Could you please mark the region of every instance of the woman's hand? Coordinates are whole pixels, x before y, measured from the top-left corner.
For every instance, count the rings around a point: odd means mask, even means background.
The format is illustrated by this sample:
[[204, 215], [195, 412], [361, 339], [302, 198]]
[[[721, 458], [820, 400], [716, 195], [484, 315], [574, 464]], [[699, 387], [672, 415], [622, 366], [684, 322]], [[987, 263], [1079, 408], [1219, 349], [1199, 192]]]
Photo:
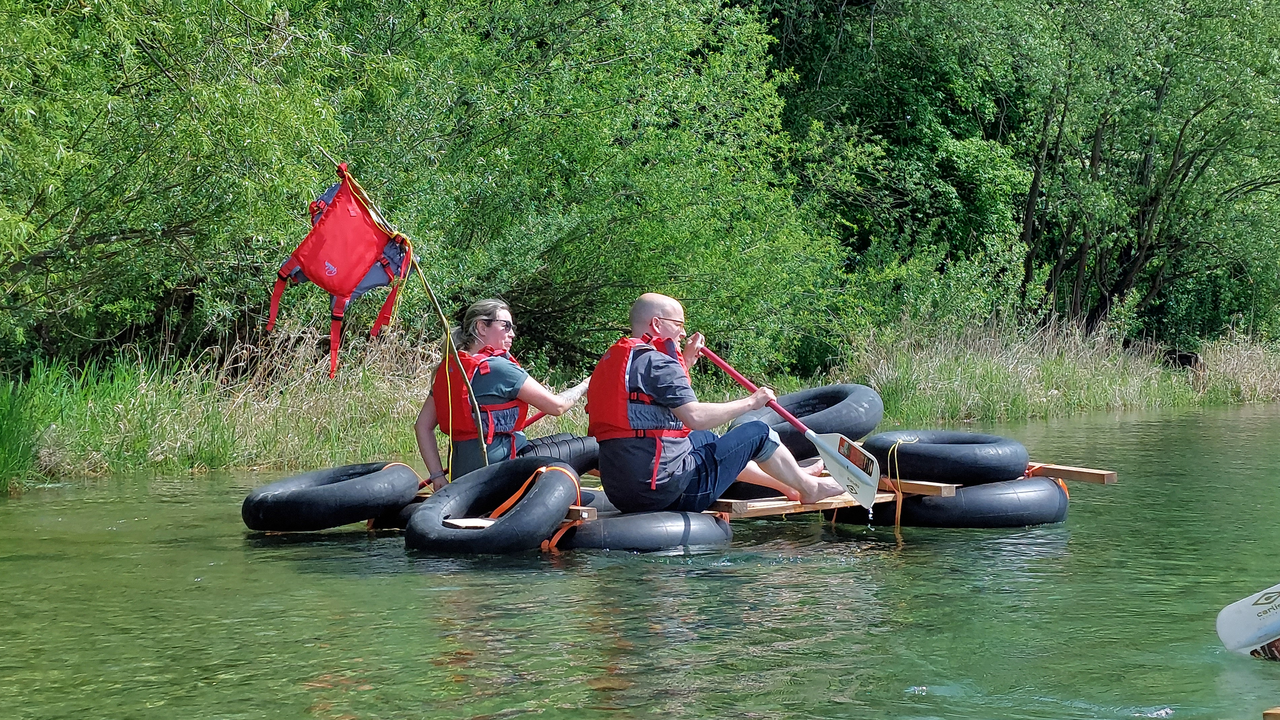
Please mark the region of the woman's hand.
[[559, 395], [572, 403], [575, 403], [587, 392], [590, 381], [590, 376], [580, 383], [568, 389]]

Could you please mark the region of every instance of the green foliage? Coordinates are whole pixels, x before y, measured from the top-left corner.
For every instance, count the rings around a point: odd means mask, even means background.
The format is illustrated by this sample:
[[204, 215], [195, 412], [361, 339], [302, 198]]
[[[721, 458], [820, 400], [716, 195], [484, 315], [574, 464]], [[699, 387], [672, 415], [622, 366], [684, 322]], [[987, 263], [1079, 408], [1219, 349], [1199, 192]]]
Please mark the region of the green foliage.
[[27, 396], [22, 385], [4, 381], [0, 386], [0, 494], [7, 492], [10, 483], [28, 476], [34, 467], [34, 455], [36, 444], [36, 433], [40, 419], [32, 417]]
[[[1186, 346], [1234, 327], [1249, 332], [1272, 333], [1280, 297], [1276, 284], [1277, 212], [1273, 190], [1280, 184], [1280, 110], [1274, 101], [1280, 19], [1269, 7], [1244, 0], [1132, 0], [1100, 7], [1018, 0], [908, 0], [852, 6], [811, 0], [765, 0], [760, 5], [774, 22], [776, 63], [795, 70], [799, 80], [786, 88], [785, 126], [800, 137], [820, 132], [859, 136], [859, 156], [880, 158], [863, 166], [856, 198], [799, 173], [802, 199], [856, 254], [852, 286], [907, 272], [911, 277], [965, 275], [970, 269], [960, 258], [977, 262], [992, 283], [964, 277], [950, 289], [968, 295], [974, 314], [942, 321], [981, 322], [984, 312], [1034, 321], [1065, 319], [1095, 330], [1115, 311], [1131, 333]], [[857, 302], [892, 309], [894, 295], [873, 291]], [[922, 309], [906, 298], [903, 314], [915, 318]], [[1019, 277], [1010, 293], [1009, 272]]]
[[[709, 1], [650, 0], [634, 4], [486, 2], [293, 3], [167, 0], [139, 4], [23, 5], [4, 14], [5, 55], [28, 58], [5, 71], [1, 209], [7, 234], [0, 245], [0, 276], [7, 313], [0, 323], [0, 349], [11, 361], [44, 352], [83, 354], [105, 340], [145, 336], [189, 348], [251, 332], [260, 322], [272, 269], [306, 232], [304, 208], [326, 181], [316, 143], [345, 159], [396, 225], [416, 241], [425, 271], [454, 309], [482, 296], [503, 295], [527, 321], [520, 351], [573, 364], [585, 364], [623, 328], [627, 304], [643, 290], [664, 290], [689, 300], [692, 321], [756, 363], [780, 362], [800, 333], [806, 299], [824, 293], [839, 255], [802, 226], [785, 179], [774, 171], [789, 147], [780, 123], [782, 104], [767, 58], [768, 35], [750, 12]], [[323, 320], [323, 297], [315, 291], [289, 293], [284, 312]], [[411, 289], [402, 306], [413, 327], [433, 328], [423, 293]], [[357, 324], [371, 317], [375, 301], [358, 306]]]
[[[274, 268], [307, 232], [306, 204], [334, 179], [319, 146], [347, 162], [395, 225], [413, 239], [424, 270], [452, 312], [485, 295], [508, 298], [522, 322], [516, 350], [536, 367], [576, 374], [623, 328], [627, 304], [642, 290], [664, 291], [687, 300], [691, 324], [748, 371], [819, 373], [846, 351], [847, 331], [930, 325], [952, 329], [994, 320], [1026, 327], [1065, 321], [1189, 347], [1232, 330], [1269, 338], [1280, 331], [1276, 187], [1280, 189], [1280, 107], [1274, 101], [1280, 15], [1247, 0], [1131, 0], [1095, 7], [1020, 0], [899, 0], [853, 5], [822, 0], [647, 0], [631, 3], [489, 1], [95, 0], [0, 2], [0, 165], [0, 367], [28, 371], [40, 357], [83, 363], [132, 342], [169, 358], [258, 339]], [[282, 314], [324, 327], [328, 298], [312, 287], [287, 294]], [[439, 334], [423, 292], [413, 286], [403, 295], [402, 318], [418, 338]], [[349, 338], [373, 319], [380, 297], [355, 304]]]

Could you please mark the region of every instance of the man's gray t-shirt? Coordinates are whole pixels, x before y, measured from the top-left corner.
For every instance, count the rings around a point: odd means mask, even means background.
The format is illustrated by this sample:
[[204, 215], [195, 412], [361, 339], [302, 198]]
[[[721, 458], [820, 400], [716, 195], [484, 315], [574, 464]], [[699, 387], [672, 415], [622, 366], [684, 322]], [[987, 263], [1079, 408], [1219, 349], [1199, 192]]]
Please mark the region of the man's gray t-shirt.
[[[488, 361], [489, 373], [477, 373], [470, 383], [480, 405], [507, 403], [515, 399], [528, 376], [527, 372], [514, 363], [502, 357], [493, 357]], [[452, 442], [453, 450], [451, 471], [454, 481], [465, 474], [484, 466], [481, 454], [482, 439]], [[495, 434], [494, 441], [488, 448], [489, 464], [512, 458], [512, 434]], [[516, 451], [528, 443], [521, 431], [514, 434]]]
[[[672, 504], [684, 491], [682, 480], [687, 483], [692, 446], [688, 438], [620, 438], [600, 442], [599, 465], [602, 483], [611, 502], [623, 512], [641, 512], [664, 509]], [[683, 426], [671, 410], [697, 400], [684, 370], [677, 360], [653, 348], [639, 347], [633, 349], [627, 380], [627, 393], [640, 392], [652, 398], [651, 406], [628, 402], [628, 416], [632, 427], [652, 428], [657, 427], [678, 428]], [[655, 490], [650, 489], [657, 443], [663, 443]]]

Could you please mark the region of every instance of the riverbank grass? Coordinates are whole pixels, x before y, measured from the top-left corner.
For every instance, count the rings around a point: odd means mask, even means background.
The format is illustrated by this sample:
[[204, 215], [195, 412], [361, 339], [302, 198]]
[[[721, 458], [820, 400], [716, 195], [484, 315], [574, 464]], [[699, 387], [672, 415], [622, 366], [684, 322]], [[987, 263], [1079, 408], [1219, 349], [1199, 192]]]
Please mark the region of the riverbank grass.
[[977, 331], [960, 336], [908, 335], [890, 339], [872, 338], [847, 354], [830, 374], [831, 381], [864, 383], [877, 389], [885, 404], [885, 422], [901, 426], [925, 426], [971, 422], [995, 422], [1053, 417], [1103, 410], [1111, 411], [1266, 402], [1280, 400], [1280, 349], [1241, 339], [1221, 340], [1206, 344], [1190, 367], [1171, 367], [1162, 347], [1139, 344], [1128, 346], [1099, 334], [1087, 336], [1071, 331], [1040, 332], [1025, 336]]
[[[37, 364], [24, 382], [0, 382], [0, 486], [48, 477], [136, 472], [203, 472], [214, 469], [292, 470], [382, 459], [416, 459], [412, 423], [428, 391], [437, 358], [434, 347], [391, 336], [372, 343], [358, 339], [347, 344], [339, 378], [330, 381], [320, 336], [297, 332], [263, 347], [243, 346], [226, 355], [178, 361], [123, 354], [108, 362], [77, 369], [57, 364]], [[1280, 349], [1239, 339], [1217, 341], [1202, 348], [1199, 363], [1187, 368], [1169, 367], [1159, 347], [1121, 345], [1102, 336], [1042, 332], [1022, 337], [986, 331], [950, 336], [902, 334], [860, 339], [823, 378], [773, 377], [771, 384], [781, 392], [826, 382], [856, 382], [876, 388], [885, 402], [885, 427], [920, 427], [1042, 418], [1102, 410], [1130, 410], [1275, 401], [1280, 398]], [[586, 417], [581, 404], [561, 418], [548, 418], [529, 429], [532, 436], [563, 432], [585, 433]], [[694, 378], [704, 399], [719, 400], [742, 395], [716, 372]]]

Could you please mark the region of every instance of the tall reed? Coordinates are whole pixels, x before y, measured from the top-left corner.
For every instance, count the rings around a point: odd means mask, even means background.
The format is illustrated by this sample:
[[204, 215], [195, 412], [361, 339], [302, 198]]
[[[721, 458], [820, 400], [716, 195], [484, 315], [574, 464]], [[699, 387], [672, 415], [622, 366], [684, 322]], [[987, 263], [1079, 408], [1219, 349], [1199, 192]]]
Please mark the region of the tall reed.
[[0, 495], [8, 493], [11, 480], [21, 480], [29, 476], [33, 470], [37, 422], [28, 411], [27, 395], [22, 386], [12, 382], [0, 382]]
[[[339, 377], [330, 381], [321, 334], [297, 330], [272, 336], [259, 345], [241, 345], [229, 353], [184, 360], [159, 359], [135, 352], [77, 369], [56, 363], [38, 363], [23, 383], [0, 382], [0, 491], [14, 478], [139, 471], [202, 471], [220, 468], [297, 469], [379, 459], [417, 457], [412, 424], [430, 387], [439, 346], [390, 333], [375, 342], [355, 337], [345, 344]], [[875, 388], [884, 399], [886, 425], [916, 425], [1039, 418], [1088, 411], [1274, 401], [1280, 399], [1280, 350], [1236, 337], [1204, 345], [1198, 365], [1182, 369], [1168, 367], [1159, 347], [1141, 345], [1128, 347], [1104, 334], [1087, 335], [1061, 329], [1019, 334], [983, 327], [952, 335], [899, 330], [850, 338], [839, 364], [823, 378], [774, 377], [769, 383], [780, 392], [823, 382], [859, 382]], [[581, 403], [563, 417], [546, 419], [529, 428], [530, 435], [586, 431], [586, 418]], [[744, 394], [716, 374], [696, 379], [703, 399], [716, 401]]]
[[[416, 341], [389, 331], [378, 339], [352, 338], [345, 342], [339, 377], [330, 379], [323, 335], [296, 329], [268, 337], [259, 345], [241, 345], [225, 355], [210, 353], [192, 360], [156, 359], [135, 351], [122, 353], [111, 361], [75, 368], [56, 363], [37, 363], [23, 385], [8, 385], [0, 399], [0, 438], [28, 438], [26, 445], [10, 440], [4, 446], [26, 450], [0, 456], [5, 477], [104, 474], [139, 470], [200, 472], [221, 468], [278, 469], [310, 468], [383, 458], [411, 458], [417, 455], [412, 425], [429, 390], [440, 353], [438, 343]], [[585, 417], [580, 408], [561, 418], [549, 418], [531, 428], [529, 435], [584, 431]]]
[[1086, 335], [1072, 328], [1051, 328], [1020, 334], [996, 328], [976, 328], [953, 334], [901, 331], [895, 334], [850, 339], [845, 356], [830, 374], [832, 380], [864, 383], [878, 390], [884, 402], [886, 422], [897, 425], [926, 425], [944, 423], [1042, 418], [1096, 410], [1122, 410], [1273, 401], [1280, 398], [1280, 349], [1237, 338], [1208, 342], [1190, 367], [1171, 367], [1162, 348], [1148, 344], [1126, 344], [1104, 332]]

